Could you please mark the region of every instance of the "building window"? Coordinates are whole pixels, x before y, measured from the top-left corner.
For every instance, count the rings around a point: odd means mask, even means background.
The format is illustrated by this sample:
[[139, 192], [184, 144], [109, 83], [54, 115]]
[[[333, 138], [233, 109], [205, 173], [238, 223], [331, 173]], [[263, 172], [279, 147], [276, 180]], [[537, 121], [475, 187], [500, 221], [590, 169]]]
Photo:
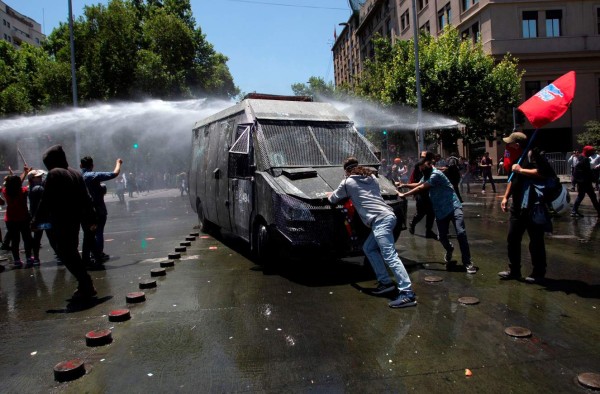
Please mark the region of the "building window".
[[420, 11], [428, 5], [429, 0], [418, 0], [417, 4], [418, 10], [419, 11]]
[[523, 29], [523, 38], [537, 38], [537, 25], [538, 11], [524, 11], [522, 15], [523, 15], [522, 29]]
[[460, 37], [464, 40], [472, 39], [470, 40], [474, 43], [478, 42], [480, 38], [479, 27], [479, 23], [477, 22], [462, 32]]
[[598, 34], [600, 34], [600, 7], [598, 8], [597, 9], [597, 20]]
[[423, 32], [427, 32], [425, 33], [429, 34], [431, 33], [430, 28], [430, 23], [431, 22], [427, 21], [421, 26], [420, 30]]
[[401, 16], [401, 29], [402, 31], [409, 27], [410, 25], [409, 11], [407, 9]]
[[443, 28], [449, 24], [450, 24], [451, 16], [451, 10], [450, 3], [447, 3], [438, 13], [438, 18], [439, 30], [443, 30]]
[[530, 98], [535, 95], [535, 94], [541, 90], [541, 85], [540, 81], [526, 81], [525, 84], [525, 98], [526, 100]]
[[7, 23], [5, 19], [3, 19], [3, 23], [5, 27], [6, 26], [6, 22]]
[[547, 10], [546, 13], [546, 37], [558, 37], [562, 35], [561, 32], [562, 10]]

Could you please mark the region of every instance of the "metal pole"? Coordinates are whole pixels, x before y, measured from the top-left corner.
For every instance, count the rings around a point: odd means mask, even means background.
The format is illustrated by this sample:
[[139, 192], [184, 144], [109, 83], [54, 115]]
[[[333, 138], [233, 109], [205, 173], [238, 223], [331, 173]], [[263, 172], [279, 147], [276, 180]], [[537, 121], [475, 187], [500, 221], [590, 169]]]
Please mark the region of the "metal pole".
[[[71, 60], [72, 87], [73, 106], [76, 107], [78, 106], [77, 95], [76, 66], [75, 68], [75, 48], [74, 44], [73, 23], [72, 0], [68, 0], [68, 10], [70, 42]], [[75, 129], [75, 138], [76, 160], [79, 160], [80, 156], [80, 146], [79, 131]]]
[[424, 131], [421, 127], [422, 113], [422, 100], [421, 96], [420, 75], [420, 70], [418, 50], [418, 36], [419, 36], [417, 23], [418, 24], [416, 8], [416, 0], [412, 0], [413, 22], [414, 49], [415, 61], [416, 90], [417, 100], [417, 109], [418, 113], [416, 132], [418, 135], [418, 155], [425, 150]]

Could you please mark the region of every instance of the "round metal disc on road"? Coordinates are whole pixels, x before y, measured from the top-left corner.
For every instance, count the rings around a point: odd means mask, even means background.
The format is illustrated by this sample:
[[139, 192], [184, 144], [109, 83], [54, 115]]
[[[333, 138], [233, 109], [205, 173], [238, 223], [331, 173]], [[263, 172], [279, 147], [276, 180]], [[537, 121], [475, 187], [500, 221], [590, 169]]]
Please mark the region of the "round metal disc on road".
[[157, 283], [156, 280], [152, 280], [146, 279], [148, 280], [143, 280], [139, 282], [139, 288], [142, 289], [146, 289], [155, 288], [157, 287]]
[[479, 303], [479, 299], [475, 297], [466, 296], [464, 297], [460, 297], [458, 300], [459, 303], [466, 305], [474, 305]]
[[195, 241], [196, 237], [192, 236], [189, 236], [184, 239], [187, 241]]
[[180, 253], [170, 253], [172, 254], [168, 254], [168, 259], [180, 259], [181, 257]]
[[129, 320], [131, 317], [130, 311], [127, 309], [116, 309], [118, 310], [114, 310], [109, 313], [108, 318], [110, 322], [121, 322]]
[[166, 270], [163, 268], [153, 268], [155, 269], [151, 269], [151, 277], [166, 276]]
[[112, 343], [112, 334], [110, 329], [105, 329], [103, 330], [91, 331], [86, 334], [86, 345], [91, 347], [103, 346]]
[[79, 359], [71, 359], [73, 360], [64, 361], [59, 363], [54, 366], [54, 376], [56, 381], [61, 382], [65, 382], [77, 379], [82, 376], [86, 373], [84, 364], [83, 360]]
[[529, 329], [521, 327], [513, 326], [514, 327], [509, 327], [504, 330], [505, 334], [506, 334], [513, 337], [521, 338], [525, 338], [529, 337], [533, 334], [532, 333]]
[[128, 293], [126, 297], [126, 301], [129, 303], [138, 303], [143, 302], [146, 300], [144, 292], [130, 292], [132, 293]]
[[425, 282], [432, 283], [439, 282], [443, 281], [443, 278], [439, 276], [427, 276], [424, 278]]
[[187, 248], [186, 250], [186, 247], [180, 246], [182, 247], [177, 247], [175, 248], [175, 252], [186, 252]]
[[197, 232], [193, 232], [189, 234], [191, 237], [197, 237], [201, 234]]
[[191, 242], [190, 241], [186, 241], [184, 242], [180, 242], [180, 246], [184, 246], [187, 247], [191, 246]]
[[174, 261], [170, 260], [168, 261], [166, 261], [160, 262], [160, 267], [165, 268], [174, 267], [175, 263]]
[[600, 374], [596, 373], [591, 373], [587, 372], [589, 373], [582, 373], [578, 375], [577, 379], [580, 384], [587, 388], [589, 388], [595, 390], [600, 390]]

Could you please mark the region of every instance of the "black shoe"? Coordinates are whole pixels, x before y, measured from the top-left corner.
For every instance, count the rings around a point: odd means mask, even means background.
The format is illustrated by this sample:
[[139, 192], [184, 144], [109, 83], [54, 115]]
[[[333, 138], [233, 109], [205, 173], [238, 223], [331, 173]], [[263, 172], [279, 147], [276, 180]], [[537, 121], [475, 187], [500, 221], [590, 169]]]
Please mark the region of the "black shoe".
[[454, 247], [451, 245], [449, 250], [446, 250], [444, 256], [444, 261], [447, 265], [448, 264], [452, 261], [453, 250], [454, 252]]
[[390, 292], [394, 291], [396, 287], [394, 283], [386, 284], [380, 284], [382, 283], [378, 284], [377, 288], [371, 291], [371, 294], [376, 295], [381, 295]]
[[569, 216], [574, 217], [584, 217], [584, 215], [578, 212], [571, 212], [571, 215]]
[[472, 262], [470, 264], [466, 265], [465, 266], [466, 272], [469, 274], [476, 274], [478, 270], [478, 267], [474, 266]]
[[79, 300], [92, 298], [98, 294], [96, 290], [93, 286], [89, 288], [78, 288], [73, 294], [72, 299], [75, 300]]
[[109, 260], [110, 260], [110, 256], [104, 253], [102, 253], [102, 254], [98, 256], [94, 256], [94, 261], [95, 259], [96, 263], [103, 263]]
[[438, 240], [438, 235], [436, 234], [432, 231], [428, 231], [427, 233], [426, 231], [425, 238], [426, 238]]
[[508, 271], [504, 271], [498, 272], [498, 276], [499, 276], [501, 280], [517, 280], [521, 279], [521, 275], [520, 272], [512, 272], [514, 271], [506, 270]]

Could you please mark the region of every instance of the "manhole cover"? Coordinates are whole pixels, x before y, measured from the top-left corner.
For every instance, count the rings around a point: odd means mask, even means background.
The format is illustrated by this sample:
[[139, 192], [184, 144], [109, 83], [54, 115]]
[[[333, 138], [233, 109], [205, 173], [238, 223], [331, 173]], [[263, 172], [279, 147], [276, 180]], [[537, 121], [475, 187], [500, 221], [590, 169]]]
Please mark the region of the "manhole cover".
[[156, 280], [143, 280], [139, 282], [139, 288], [141, 289], [145, 289], [156, 288], [157, 286], [157, 284]]
[[114, 310], [109, 313], [108, 317], [110, 322], [122, 322], [130, 319], [131, 318], [130, 311], [127, 309], [117, 309], [119, 310]]
[[596, 373], [588, 373], [590, 372], [586, 373], [579, 374], [577, 378], [579, 383], [584, 386], [595, 390], [600, 390], [600, 374]]
[[479, 303], [479, 299], [475, 297], [466, 296], [464, 297], [460, 297], [458, 300], [459, 303], [466, 305], [474, 305]]
[[59, 363], [54, 366], [54, 376], [56, 381], [60, 382], [64, 382], [74, 380], [86, 374], [84, 363], [81, 359], [71, 359], [73, 360], [64, 361]]
[[128, 293], [126, 297], [126, 301], [129, 303], [138, 303], [143, 302], [146, 300], [144, 292], [130, 292], [132, 293]]
[[512, 326], [514, 327], [510, 327], [506, 328], [504, 332], [508, 335], [513, 337], [522, 338], [530, 337], [533, 333], [528, 329], [527, 328]]
[[443, 281], [443, 278], [439, 276], [427, 276], [424, 278], [425, 282], [433, 283], [435, 282], [439, 282]]
[[151, 269], [151, 277], [164, 276], [166, 275], [166, 270], [163, 268], [153, 268], [155, 269]]
[[90, 347], [103, 346], [112, 343], [112, 335], [110, 329], [105, 329], [103, 330], [91, 331], [86, 334], [86, 345]]

